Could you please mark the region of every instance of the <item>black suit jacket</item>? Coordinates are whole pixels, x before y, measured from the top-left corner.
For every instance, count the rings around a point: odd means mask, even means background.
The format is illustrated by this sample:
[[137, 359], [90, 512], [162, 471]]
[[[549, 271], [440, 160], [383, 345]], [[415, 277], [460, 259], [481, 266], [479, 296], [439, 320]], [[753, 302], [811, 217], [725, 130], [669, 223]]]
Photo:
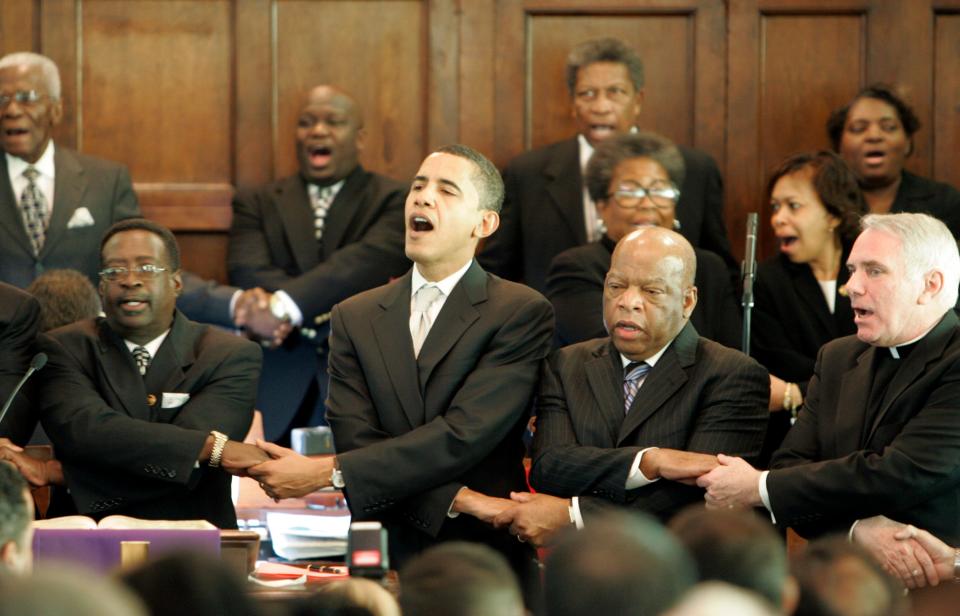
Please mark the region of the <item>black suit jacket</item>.
[[[587, 243], [583, 206], [583, 181], [580, 168], [578, 143], [576, 137], [518, 155], [503, 172], [506, 193], [499, 231], [489, 239], [480, 255], [480, 263], [492, 272], [512, 280], [521, 281], [543, 292], [551, 260], [564, 250]], [[684, 158], [686, 173], [676, 211], [676, 218], [681, 224], [680, 231], [694, 246], [710, 250], [721, 256], [731, 269], [738, 267], [732, 256], [723, 217], [723, 196], [722, 179], [713, 159], [700, 151], [678, 146]]]
[[[54, 152], [55, 175], [53, 208], [44, 244], [39, 256], [35, 257], [23, 223], [23, 219], [9, 180], [5, 155], [0, 155], [0, 280], [24, 288], [46, 269], [61, 268], [76, 269], [88, 276], [95, 286], [98, 282], [99, 260], [99, 244], [104, 231], [118, 220], [141, 215], [126, 167], [110, 162], [81, 154], [58, 145]], [[67, 228], [79, 208], [86, 208], [93, 220], [92, 224], [77, 227], [77, 222]]]
[[804, 392], [813, 373], [816, 357], [822, 345], [836, 338], [856, 333], [850, 299], [839, 292], [850, 277], [845, 265], [850, 246], [846, 246], [842, 253], [835, 297], [835, 311], [831, 314], [821, 289], [808, 264], [795, 264], [782, 254], [761, 263], [758, 268], [754, 289], [755, 299], [751, 337], [751, 354], [774, 375], [789, 382], [796, 382]]
[[551, 306], [538, 292], [487, 274], [475, 261], [448, 297], [427, 336], [418, 359], [414, 358], [410, 331], [411, 273], [391, 284], [355, 296], [334, 308], [330, 346], [330, 386], [327, 412], [346, 485], [346, 497], [355, 520], [380, 520], [389, 530], [392, 566], [399, 566], [408, 557], [436, 542], [454, 539], [481, 541], [515, 556], [521, 544], [507, 534], [466, 515], [451, 519], [446, 515], [459, 488], [466, 486], [492, 496], [509, 498], [509, 491], [525, 491], [522, 434], [537, 379], [539, 362], [549, 353], [553, 323]]
[[[605, 235], [601, 240], [566, 250], [553, 259], [546, 284], [546, 295], [555, 307], [557, 321], [557, 336], [562, 346], [607, 335], [603, 324], [602, 303], [604, 282], [615, 243]], [[697, 263], [695, 283], [698, 289], [698, 302], [691, 316], [691, 322], [702, 336], [733, 348], [741, 347], [741, 317], [724, 263], [715, 253], [695, 248]]]
[[878, 412], [868, 412], [875, 355], [889, 351], [871, 346], [851, 336], [832, 341], [822, 348], [800, 417], [773, 460], [767, 483], [771, 507], [779, 525], [792, 526], [807, 537], [834, 531], [846, 531], [854, 520], [881, 514], [929, 530], [952, 546], [960, 543], [960, 416], [957, 411], [960, 398], [960, 321], [951, 309], [927, 336], [916, 344], [893, 377]]
[[895, 200], [891, 207], [891, 213], [906, 212], [925, 213], [933, 216], [944, 222], [956, 238], [960, 238], [960, 191], [951, 185], [915, 175], [907, 171], [903, 171], [902, 178]]
[[[194, 465], [211, 430], [222, 431], [233, 440], [243, 440], [251, 424], [261, 357], [258, 345], [206, 325], [191, 322], [178, 312], [171, 329], [151, 363], [146, 375], [141, 377], [132, 356], [121, 339], [102, 318], [77, 322], [41, 337], [40, 345], [49, 357], [41, 389], [42, 423], [63, 466], [68, 486], [80, 513], [100, 517], [116, 513], [154, 519], [184, 519], [203, 518], [222, 528], [236, 528], [236, 518], [230, 496], [230, 476], [222, 470]], [[187, 394], [186, 401], [174, 399], [169, 393]]]
[[[28, 368], [35, 350], [35, 342], [40, 320], [40, 308], [38, 302], [30, 295], [10, 285], [0, 282], [0, 406], [4, 403]], [[39, 419], [36, 407], [35, 389], [36, 377], [32, 377], [18, 394], [0, 425], [0, 437], [5, 437], [22, 446], [28, 442]]]
[[648, 374], [628, 414], [624, 415], [623, 372], [620, 356], [608, 338], [591, 340], [555, 351], [544, 365], [537, 403], [537, 423], [530, 480], [536, 490], [563, 497], [579, 496], [583, 515], [608, 503], [640, 509], [666, 520], [685, 505], [703, 499], [703, 489], [665, 480], [631, 490], [625, 488], [628, 472], [637, 454], [646, 447], [661, 447], [706, 453], [723, 453], [751, 458], [758, 454], [766, 427], [769, 378], [762, 366], [740, 352], [700, 337], [688, 322]]
[[[359, 292], [385, 283], [411, 267], [403, 248], [405, 187], [391, 179], [368, 172], [358, 166], [346, 179], [331, 206], [326, 218], [322, 243], [314, 238], [314, 216], [305, 180], [298, 174], [254, 190], [239, 192], [233, 200], [233, 217], [228, 250], [228, 270], [231, 284], [245, 289], [259, 286], [269, 291], [284, 290], [303, 312], [305, 331], [313, 330], [315, 318], [330, 312], [334, 304]], [[326, 327], [320, 327], [312, 337], [294, 333], [280, 349], [266, 351], [257, 407], [263, 412], [267, 439], [276, 439], [287, 428], [315, 378], [322, 395], [326, 385]], [[323, 417], [318, 413], [310, 422], [320, 423]]]

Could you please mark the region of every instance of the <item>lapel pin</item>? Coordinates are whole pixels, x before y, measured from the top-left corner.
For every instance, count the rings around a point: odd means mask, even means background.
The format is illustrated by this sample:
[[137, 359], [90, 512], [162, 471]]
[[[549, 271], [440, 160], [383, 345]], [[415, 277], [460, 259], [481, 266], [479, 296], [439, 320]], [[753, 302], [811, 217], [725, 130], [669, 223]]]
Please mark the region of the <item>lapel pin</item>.
[[157, 400], [156, 396], [150, 393], [147, 397], [147, 402], [148, 406], [153, 406], [156, 404]]

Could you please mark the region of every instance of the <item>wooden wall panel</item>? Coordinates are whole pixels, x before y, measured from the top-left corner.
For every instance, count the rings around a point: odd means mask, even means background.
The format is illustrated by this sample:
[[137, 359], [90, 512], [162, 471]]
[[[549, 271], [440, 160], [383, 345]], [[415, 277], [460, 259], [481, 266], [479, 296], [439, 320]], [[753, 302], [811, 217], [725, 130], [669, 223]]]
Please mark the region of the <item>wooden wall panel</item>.
[[958, 12], [937, 14], [935, 22], [935, 45], [933, 119], [930, 128], [933, 142], [934, 176], [939, 180], [949, 182], [956, 186], [960, 186], [960, 6]]
[[356, 0], [331, 2], [288, 1], [276, 3], [275, 74], [275, 177], [287, 175], [296, 169], [294, 142], [295, 122], [303, 103], [303, 94], [311, 86], [323, 83], [338, 84], [352, 93], [364, 109], [367, 139], [362, 161], [366, 166], [397, 178], [411, 178], [420, 163], [425, 146], [425, 124], [427, 105], [427, 59], [428, 22], [423, 3], [417, 0], [401, 1], [374, 1]]
[[861, 88], [865, 73], [864, 51], [866, 32], [864, 16], [855, 14], [823, 15], [774, 14], [761, 15], [760, 132], [760, 163], [764, 183], [768, 173], [791, 153], [829, 148], [825, 125], [832, 110], [848, 101]]

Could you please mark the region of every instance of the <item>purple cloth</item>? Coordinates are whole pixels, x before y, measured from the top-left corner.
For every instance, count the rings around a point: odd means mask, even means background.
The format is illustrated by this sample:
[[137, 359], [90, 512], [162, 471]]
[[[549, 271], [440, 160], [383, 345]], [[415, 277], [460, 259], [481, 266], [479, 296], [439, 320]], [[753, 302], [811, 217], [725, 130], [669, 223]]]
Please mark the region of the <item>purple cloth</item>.
[[120, 565], [120, 545], [122, 541], [150, 541], [148, 552], [150, 559], [162, 554], [181, 550], [198, 551], [220, 557], [220, 530], [141, 529], [36, 529], [33, 541], [33, 553], [36, 567], [41, 568], [50, 562], [69, 562], [93, 571], [108, 572]]

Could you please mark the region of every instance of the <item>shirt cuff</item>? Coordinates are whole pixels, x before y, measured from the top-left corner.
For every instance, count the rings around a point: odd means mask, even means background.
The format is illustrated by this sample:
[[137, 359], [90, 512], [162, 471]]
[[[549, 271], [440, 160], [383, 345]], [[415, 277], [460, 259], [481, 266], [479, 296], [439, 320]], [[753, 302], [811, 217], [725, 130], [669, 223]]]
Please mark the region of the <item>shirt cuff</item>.
[[453, 507], [455, 502], [456, 502], [456, 498], [462, 490], [466, 489], [466, 486], [462, 486], [456, 493], [448, 508], [447, 514], [446, 514], [448, 518], [457, 518], [461, 513], [453, 511]]
[[861, 521], [859, 519], [854, 521], [850, 528], [848, 532], [848, 542], [853, 543], [854, 541], [854, 530], [859, 522]]
[[303, 321], [303, 316], [301, 311], [294, 301], [292, 299], [285, 291], [278, 290], [274, 292], [274, 294], [282, 304], [286, 312], [290, 317], [291, 324], [295, 327], [301, 326]]
[[579, 496], [574, 496], [571, 500], [571, 504], [569, 510], [571, 518], [571, 522], [575, 525], [578, 530], [582, 529], [584, 526], [583, 520], [579, 506]]
[[239, 298], [243, 291], [239, 289], [232, 294], [229, 305], [229, 320], [235, 320], [235, 307], [237, 302]]
[[761, 500], [765, 508], [769, 511], [772, 523], [776, 525], [776, 519], [771, 507], [769, 495], [767, 488], [767, 476], [769, 475], [769, 471], [762, 471], [759, 480], [759, 492]]
[[625, 489], [629, 490], [639, 488], [655, 482], [660, 478], [649, 479], [643, 474], [640, 468], [643, 455], [647, 452], [658, 447], [649, 447], [642, 450], [636, 455], [625, 483]]

